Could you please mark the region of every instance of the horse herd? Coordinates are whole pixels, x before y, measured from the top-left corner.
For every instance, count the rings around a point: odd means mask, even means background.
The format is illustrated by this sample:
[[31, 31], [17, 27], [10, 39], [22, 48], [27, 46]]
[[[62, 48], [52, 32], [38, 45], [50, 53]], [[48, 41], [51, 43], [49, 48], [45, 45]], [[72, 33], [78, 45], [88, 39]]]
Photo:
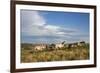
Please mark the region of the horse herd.
[[34, 50], [38, 50], [51, 49], [57, 49], [65, 47], [67, 48], [71, 48], [80, 46], [84, 46], [85, 44], [85, 42], [84, 41], [80, 41], [82, 42], [70, 43], [66, 44], [65, 42], [54, 44], [38, 44], [34, 46]]

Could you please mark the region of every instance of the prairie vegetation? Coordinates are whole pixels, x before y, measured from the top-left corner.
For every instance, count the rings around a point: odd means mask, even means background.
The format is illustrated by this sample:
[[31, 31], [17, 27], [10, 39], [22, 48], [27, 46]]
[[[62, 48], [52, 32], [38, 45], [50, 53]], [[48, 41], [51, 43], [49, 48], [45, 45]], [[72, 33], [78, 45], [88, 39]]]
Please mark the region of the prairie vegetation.
[[65, 46], [68, 44], [64, 44], [64, 46], [60, 48], [55, 49], [55, 48], [54, 44], [50, 45], [49, 49], [46, 45], [46, 49], [45, 47], [43, 50], [35, 50], [34, 47], [36, 44], [21, 44], [21, 62], [24, 63], [37, 62], [41, 62], [56, 61], [61, 61], [76, 60], [84, 60], [89, 59], [89, 45], [90, 44], [86, 43], [82, 46], [68, 47]]

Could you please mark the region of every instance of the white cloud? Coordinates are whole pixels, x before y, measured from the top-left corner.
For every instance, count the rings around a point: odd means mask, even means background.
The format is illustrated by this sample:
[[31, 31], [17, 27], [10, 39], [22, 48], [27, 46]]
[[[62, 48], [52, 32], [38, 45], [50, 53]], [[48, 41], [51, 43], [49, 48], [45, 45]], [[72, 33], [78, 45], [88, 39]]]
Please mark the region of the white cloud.
[[22, 10], [21, 13], [21, 20], [22, 30], [21, 28], [22, 32], [22, 35], [29, 36], [47, 36], [60, 37], [61, 39], [58, 40], [62, 40], [62, 38], [66, 38], [71, 37], [73, 38], [72, 35], [76, 35], [81, 34], [75, 30], [71, 28], [72, 29], [65, 27], [67, 28], [63, 27], [54, 25], [47, 24], [46, 22], [46, 18], [45, 20], [42, 15], [39, 15], [41, 14], [37, 11], [27, 10]]
[[22, 12], [21, 20], [22, 18], [21, 22], [22, 20], [21, 24], [22, 22], [22, 32], [24, 35], [33, 36], [33, 35], [36, 36], [60, 36], [66, 33], [59, 30], [64, 29], [62, 27], [48, 24], [46, 24], [46, 20], [43, 18], [44, 17], [40, 15], [38, 11], [34, 11], [24, 10], [20, 11]]
[[62, 26], [52, 24], [51, 26], [51, 24], [47, 24], [46, 21], [46, 19], [41, 15], [40, 14], [38, 11], [26, 10], [22, 10], [21, 13], [21, 32], [22, 36], [33, 36], [37, 37], [37, 36], [40, 38], [32, 38], [30, 42], [32, 41], [33, 43], [33, 41], [38, 42], [50, 42], [50, 41], [54, 43], [55, 41], [55, 43], [57, 42], [61, 42], [67, 40], [67, 42], [71, 42], [75, 41], [86, 40], [88, 41], [89, 39], [89, 37], [88, 32], [86, 37], [86, 33], [83, 32], [83, 33], [80, 31], [72, 28], [66, 27], [60, 27]]
[[58, 31], [56, 30], [60, 28], [61, 27], [52, 25], [47, 25], [46, 24], [45, 29], [50, 30]]
[[59, 32], [56, 34], [61, 35], [67, 34], [64, 32]]
[[35, 35], [41, 34], [41, 30], [42, 31], [44, 32], [41, 27], [45, 27], [43, 26], [47, 23], [46, 22], [42, 16], [40, 15], [39, 14], [37, 11], [33, 11], [29, 10], [31, 11], [27, 10], [22, 10], [21, 13], [21, 19], [22, 29], [22, 33], [24, 33], [24, 35], [33, 35], [37, 34]]

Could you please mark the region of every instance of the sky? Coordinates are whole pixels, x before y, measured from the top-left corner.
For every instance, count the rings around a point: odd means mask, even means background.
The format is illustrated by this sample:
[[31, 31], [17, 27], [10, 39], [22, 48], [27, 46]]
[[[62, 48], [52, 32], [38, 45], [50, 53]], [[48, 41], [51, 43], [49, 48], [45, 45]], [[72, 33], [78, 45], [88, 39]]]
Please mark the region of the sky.
[[21, 20], [20, 19], [21, 27], [21, 43], [60, 43], [64, 41], [66, 41], [66, 43], [69, 43], [82, 41], [89, 42], [89, 13], [71, 12], [64, 12], [56, 11], [58, 12], [54, 11], [42, 11], [28, 10], [22, 9], [20, 12], [21, 18], [20, 16]]

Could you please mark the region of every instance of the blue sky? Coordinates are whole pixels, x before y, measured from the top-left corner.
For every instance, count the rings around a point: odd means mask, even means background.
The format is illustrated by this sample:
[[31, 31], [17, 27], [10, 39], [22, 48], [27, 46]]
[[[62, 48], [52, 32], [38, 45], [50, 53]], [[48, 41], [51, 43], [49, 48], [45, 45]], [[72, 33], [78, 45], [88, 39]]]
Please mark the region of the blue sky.
[[24, 43], [59, 43], [65, 41], [69, 43], [72, 42], [84, 41], [89, 42], [89, 13], [85, 13], [73, 12], [64, 12], [48, 11], [42, 11], [26, 10], [21, 10], [21, 42]]

